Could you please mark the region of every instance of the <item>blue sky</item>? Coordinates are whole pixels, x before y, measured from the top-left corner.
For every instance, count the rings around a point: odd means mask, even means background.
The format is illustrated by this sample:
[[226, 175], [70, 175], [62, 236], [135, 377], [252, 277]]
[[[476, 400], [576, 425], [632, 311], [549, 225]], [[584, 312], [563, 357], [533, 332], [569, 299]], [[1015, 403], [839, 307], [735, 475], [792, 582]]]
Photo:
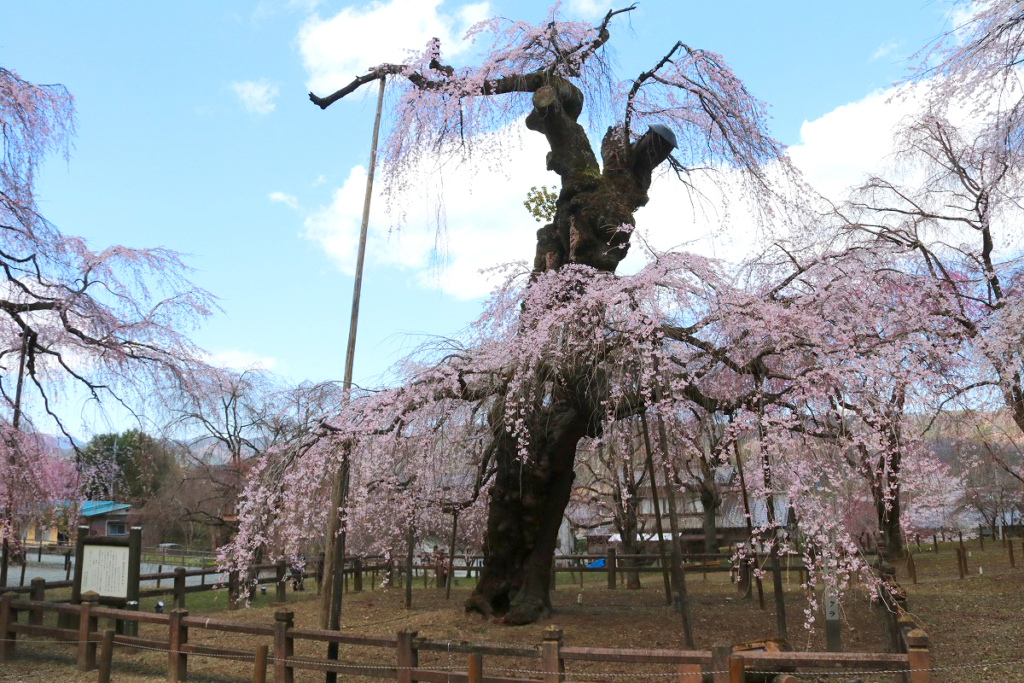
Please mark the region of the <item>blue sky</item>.
[[[195, 334], [198, 343], [221, 361], [241, 366], [258, 359], [289, 381], [339, 379], [343, 372], [357, 225], [373, 114], [373, 100], [358, 96], [322, 111], [306, 100], [310, 83], [324, 94], [367, 65], [401, 58], [400, 45], [420, 49], [427, 38], [440, 34], [453, 51], [460, 31], [473, 19], [498, 14], [538, 22], [547, 15], [547, 3], [395, 0], [370, 4], [286, 0], [274, 1], [49, 3], [0, 0], [0, 63], [32, 82], [65, 84], [76, 98], [79, 129], [70, 165], [52, 158], [38, 182], [44, 214], [65, 232], [86, 237], [92, 245], [166, 246], [189, 254], [196, 282], [218, 296], [224, 311]], [[831, 192], [856, 181], [886, 150], [887, 128], [902, 112], [883, 92], [904, 74], [909, 55], [949, 26], [943, 2], [705, 2], [649, 0], [612, 29], [621, 78], [647, 69], [678, 40], [720, 52], [753, 92], [771, 105], [774, 131], [815, 183]], [[555, 179], [544, 170], [542, 140], [525, 135], [523, 152], [511, 156], [503, 175], [455, 172], [445, 179], [449, 253], [440, 263], [434, 252], [435, 207], [414, 197], [408, 223], [396, 233], [381, 201], [375, 203], [356, 360], [355, 381], [370, 385], [423, 334], [454, 334], [476, 316], [486, 285], [474, 271], [500, 261], [532, 258], [535, 224], [520, 204], [526, 189]], [[666, 186], [652, 192], [652, 203], [637, 218], [664, 247], [685, 239], [672, 232], [677, 189]], [[596, 0], [569, 0], [562, 5], [565, 15], [595, 20], [609, 6]]]

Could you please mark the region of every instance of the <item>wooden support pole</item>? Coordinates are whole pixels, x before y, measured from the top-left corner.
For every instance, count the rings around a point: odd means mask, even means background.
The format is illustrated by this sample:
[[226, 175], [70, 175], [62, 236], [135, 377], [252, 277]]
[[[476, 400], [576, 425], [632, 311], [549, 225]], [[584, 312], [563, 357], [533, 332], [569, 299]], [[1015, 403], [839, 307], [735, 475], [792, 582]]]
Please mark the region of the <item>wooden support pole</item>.
[[984, 529], [982, 525], [979, 525], [979, 536], [980, 550], [984, 552]]
[[188, 609], [172, 609], [169, 613], [168, 670], [168, 682], [176, 683], [187, 680], [187, 653], [182, 651], [182, 647], [188, 643], [188, 628], [182, 623], [182, 619], [188, 616]]
[[252, 683], [266, 683], [267, 664], [268, 656], [268, 646], [264, 644], [259, 646], [255, 649], [254, 662], [254, 667]]
[[907, 552], [907, 570], [908, 574], [911, 579], [912, 583], [916, 585], [918, 582], [916, 568], [916, 564], [913, 553]]
[[467, 683], [483, 683], [483, 665], [482, 654], [478, 653], [470, 653], [467, 658]]
[[81, 596], [82, 601], [79, 614], [78, 638], [76, 662], [78, 671], [93, 671], [96, 667], [96, 642], [91, 640], [91, 634], [97, 630], [97, 618], [91, 615], [91, 611], [98, 603], [98, 594], [93, 591], [89, 591]]
[[275, 613], [274, 636], [274, 683], [293, 683], [294, 677], [294, 672], [292, 667], [288, 665], [286, 659], [294, 655], [294, 642], [289, 632], [293, 625], [293, 612], [286, 610], [279, 610]]
[[287, 582], [286, 578], [287, 570], [286, 563], [284, 558], [279, 558], [275, 565], [275, 598], [277, 603], [285, 603], [287, 600], [286, 588]]
[[1007, 539], [1007, 545], [1010, 565], [1011, 569], [1015, 567], [1015, 558], [1013, 548], [1013, 544], [1012, 539]]
[[415, 648], [413, 642], [419, 632], [412, 630], [403, 630], [398, 632], [397, 637], [397, 683], [412, 683], [414, 680], [414, 671], [418, 666], [418, 652]]
[[98, 666], [98, 683], [110, 683], [111, 679], [111, 670], [115, 630], [111, 629], [106, 629], [104, 633], [100, 650], [100, 654]]
[[363, 575], [362, 562], [361, 558], [357, 557], [353, 559], [353, 581], [352, 592], [358, 593], [363, 591]]
[[963, 551], [959, 546], [956, 550], [956, 559], [959, 578], [961, 580], [965, 579], [965, 574], [963, 556]]
[[228, 603], [230, 611], [238, 609], [239, 595], [240, 595], [239, 586], [239, 574], [238, 570], [231, 570], [228, 575]]
[[410, 526], [407, 537], [406, 577], [405, 594], [405, 605], [406, 609], [411, 609], [412, 603], [412, 586], [414, 569], [413, 566], [413, 560], [415, 541], [414, 529]]
[[565, 668], [560, 652], [562, 645], [563, 631], [553, 624], [545, 629], [541, 649], [541, 666], [543, 683], [562, 683], [565, 679]]
[[616, 550], [608, 547], [606, 557], [607, 585], [608, 589], [615, 589], [617, 584], [616, 569]]
[[934, 554], [938, 554], [938, 544], [937, 537], [934, 533], [933, 536], [933, 550]]

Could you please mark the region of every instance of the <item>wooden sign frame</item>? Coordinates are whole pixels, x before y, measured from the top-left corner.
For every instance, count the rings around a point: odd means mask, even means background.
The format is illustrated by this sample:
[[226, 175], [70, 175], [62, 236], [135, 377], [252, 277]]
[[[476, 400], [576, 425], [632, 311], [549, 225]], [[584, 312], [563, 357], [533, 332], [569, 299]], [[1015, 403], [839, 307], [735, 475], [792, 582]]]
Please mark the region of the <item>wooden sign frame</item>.
[[72, 603], [77, 604], [81, 603], [83, 572], [86, 546], [117, 547], [126, 547], [128, 551], [128, 561], [126, 597], [99, 596], [99, 603], [125, 609], [131, 601], [138, 605], [140, 588], [140, 572], [142, 527], [132, 526], [127, 536], [89, 538], [89, 526], [79, 526], [75, 550], [74, 580], [72, 588]]

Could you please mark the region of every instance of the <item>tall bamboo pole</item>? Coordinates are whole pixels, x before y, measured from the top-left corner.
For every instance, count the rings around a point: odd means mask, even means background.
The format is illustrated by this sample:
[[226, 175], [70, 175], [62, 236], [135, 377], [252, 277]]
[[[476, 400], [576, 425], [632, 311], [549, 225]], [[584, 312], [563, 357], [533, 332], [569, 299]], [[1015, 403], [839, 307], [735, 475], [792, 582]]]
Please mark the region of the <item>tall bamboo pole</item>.
[[[321, 606], [321, 626], [336, 631], [340, 625], [346, 534], [341, 522], [339, 511], [346, 506], [349, 480], [349, 450], [346, 445], [341, 464], [335, 474], [332, 487], [332, 503], [329, 520], [329, 542], [331, 550], [326, 556], [325, 576], [330, 578], [324, 582], [324, 593]], [[371, 149], [358, 248], [343, 385], [343, 401], [348, 402], [351, 389], [366, 243], [381, 114], [386, 81], [382, 76], [379, 81], [379, 91], [373, 130]], [[339, 647], [337, 643], [329, 643], [328, 659], [337, 660]], [[338, 678], [336, 672], [327, 672], [326, 683], [335, 683]]]

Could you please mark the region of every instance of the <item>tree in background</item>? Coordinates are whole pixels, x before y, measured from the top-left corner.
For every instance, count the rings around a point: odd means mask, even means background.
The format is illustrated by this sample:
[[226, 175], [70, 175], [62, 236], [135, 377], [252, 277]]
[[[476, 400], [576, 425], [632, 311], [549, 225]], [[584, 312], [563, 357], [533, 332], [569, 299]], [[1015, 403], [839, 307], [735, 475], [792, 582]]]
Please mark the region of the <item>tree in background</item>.
[[176, 482], [178, 470], [173, 451], [169, 446], [138, 430], [134, 429], [119, 433], [100, 434], [92, 438], [77, 454], [76, 461], [80, 472], [108, 472], [110, 476], [87, 476], [83, 478], [82, 494], [88, 499], [104, 499], [130, 503], [135, 506], [141, 506], [158, 495], [168, 486], [173, 486]]
[[[93, 251], [82, 238], [66, 235], [40, 214], [34, 184], [37, 168], [54, 151], [68, 159], [75, 127], [73, 98], [62, 85], [35, 85], [0, 66], [0, 127], [3, 131], [3, 151], [0, 160], [0, 332], [0, 401], [7, 409], [0, 419], [0, 447], [7, 471], [4, 481], [13, 485], [34, 477], [38, 455], [19, 434], [39, 428], [27, 416], [45, 418], [70, 440], [56, 401], [59, 397], [81, 393], [93, 401], [112, 401], [123, 407], [139, 406], [160, 387], [193, 385], [203, 366], [199, 353], [186, 334], [214, 310], [212, 296], [188, 282], [189, 271], [178, 253], [164, 249], [138, 249], [117, 245]], [[58, 489], [26, 488], [41, 506], [68, 497], [62, 482]], [[5, 544], [17, 536], [11, 504], [5, 504], [1, 534]]]

